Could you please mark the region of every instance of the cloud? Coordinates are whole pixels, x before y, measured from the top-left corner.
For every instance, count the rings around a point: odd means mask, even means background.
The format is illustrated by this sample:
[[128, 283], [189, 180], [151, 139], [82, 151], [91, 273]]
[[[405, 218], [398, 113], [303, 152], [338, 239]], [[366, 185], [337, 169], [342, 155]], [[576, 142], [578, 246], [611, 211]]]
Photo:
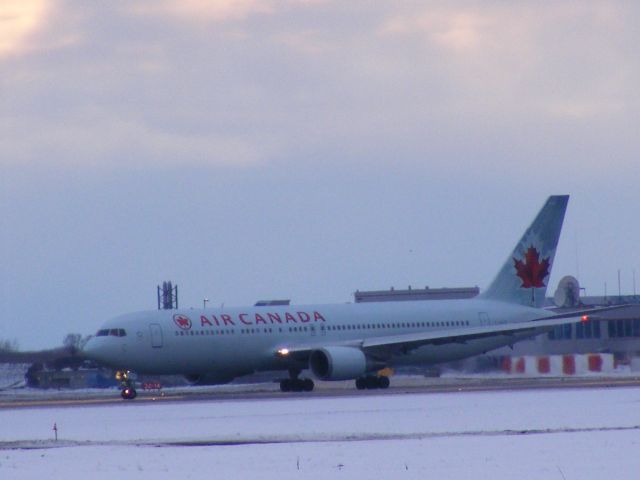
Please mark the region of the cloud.
[[382, 36], [413, 44], [412, 57], [417, 57], [420, 52], [438, 63], [436, 67], [445, 70], [457, 91], [457, 100], [465, 105], [465, 109], [498, 110], [502, 113], [535, 115], [573, 120], [615, 115], [624, 112], [626, 97], [638, 75], [638, 62], [632, 58], [632, 52], [621, 44], [620, 38], [631, 33], [634, 7], [613, 2], [595, 2], [548, 4], [543, 8], [536, 4], [522, 2], [518, 4], [493, 3], [452, 5], [434, 3], [416, 10], [394, 14], [384, 21], [379, 31]]
[[128, 12], [140, 15], [158, 15], [198, 22], [213, 22], [236, 21], [242, 20], [251, 15], [273, 13], [275, 1], [261, 0], [144, 0], [125, 7]]
[[35, 32], [42, 26], [48, 12], [49, 4], [48, 0], [3, 0], [0, 4], [0, 59], [5, 56], [18, 54], [26, 50], [29, 44], [29, 36]]
[[[457, 159], [476, 157], [476, 163], [509, 163], [509, 151], [530, 151], [539, 147], [534, 138], [543, 134], [548, 150], [589, 138], [605, 123], [625, 133], [639, 107], [635, 92], [640, 69], [633, 47], [639, 40], [629, 7], [616, 3], [531, 4], [418, 2], [393, 4], [325, 2], [255, 1], [148, 1], [97, 8], [56, 2], [31, 39], [30, 54], [0, 58], [0, 91], [5, 92], [0, 120], [0, 137], [10, 153], [0, 160], [5, 166], [38, 163], [114, 168], [126, 165], [177, 165], [238, 166], [346, 162], [363, 166], [374, 162], [412, 165], [448, 168]], [[486, 150], [484, 158], [478, 154], [478, 144]], [[502, 143], [507, 153], [495, 154]]]
[[97, 114], [87, 115], [92, 121], [85, 121], [81, 118], [67, 119], [54, 126], [41, 122], [14, 123], [9, 125], [0, 123], [0, 128], [7, 136], [0, 166], [11, 168], [38, 166], [54, 166], [66, 168], [102, 169], [125, 168], [145, 165], [161, 168], [169, 166], [194, 167], [228, 166], [243, 167], [263, 161], [265, 153], [271, 149], [267, 139], [259, 145], [255, 139], [244, 139], [242, 135], [198, 134], [183, 134], [151, 128], [147, 125], [131, 120], [101, 117]]

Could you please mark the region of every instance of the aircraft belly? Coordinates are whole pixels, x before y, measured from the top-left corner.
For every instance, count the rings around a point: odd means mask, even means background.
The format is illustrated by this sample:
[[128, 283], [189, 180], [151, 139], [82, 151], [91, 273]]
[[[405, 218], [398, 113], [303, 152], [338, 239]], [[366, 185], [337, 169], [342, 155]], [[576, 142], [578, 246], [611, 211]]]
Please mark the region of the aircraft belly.
[[167, 342], [161, 348], [140, 347], [132, 352], [128, 356], [126, 368], [140, 373], [159, 374], [180, 374], [201, 373], [215, 370], [225, 363], [232, 363], [243, 369], [245, 362], [237, 358], [238, 345], [229, 345], [233, 342], [213, 342], [207, 338], [177, 338], [179, 339]]

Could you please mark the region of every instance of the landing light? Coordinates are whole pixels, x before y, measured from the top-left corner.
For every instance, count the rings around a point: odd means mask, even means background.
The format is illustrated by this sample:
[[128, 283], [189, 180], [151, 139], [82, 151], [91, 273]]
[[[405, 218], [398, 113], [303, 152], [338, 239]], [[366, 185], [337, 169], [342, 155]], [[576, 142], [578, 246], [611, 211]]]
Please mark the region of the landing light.
[[285, 356], [289, 355], [290, 352], [289, 349], [285, 348], [282, 348], [277, 351], [277, 352], [279, 356]]

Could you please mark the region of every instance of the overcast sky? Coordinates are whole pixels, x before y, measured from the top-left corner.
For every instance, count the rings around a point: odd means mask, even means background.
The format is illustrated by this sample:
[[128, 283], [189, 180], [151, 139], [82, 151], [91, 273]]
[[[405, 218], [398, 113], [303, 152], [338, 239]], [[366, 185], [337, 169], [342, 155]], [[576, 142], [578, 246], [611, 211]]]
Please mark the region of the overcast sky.
[[551, 280], [551, 295], [562, 275], [577, 275], [589, 294], [617, 293], [617, 272], [620, 268], [623, 293], [632, 293], [635, 268], [640, 291], [640, 93], [640, 5], [636, 2], [434, 2], [214, 0], [71, 1], [53, 0], [3, 0], [0, 4], [0, 303], [0, 339], [17, 340], [22, 349], [58, 346], [67, 332], [93, 333], [103, 321], [119, 313], [156, 307], [156, 285], [167, 279], [179, 284], [181, 305], [200, 307], [205, 296], [214, 305], [246, 305], [263, 298], [291, 298], [294, 303], [347, 302], [356, 289], [487, 285], [549, 194], [572, 194]]

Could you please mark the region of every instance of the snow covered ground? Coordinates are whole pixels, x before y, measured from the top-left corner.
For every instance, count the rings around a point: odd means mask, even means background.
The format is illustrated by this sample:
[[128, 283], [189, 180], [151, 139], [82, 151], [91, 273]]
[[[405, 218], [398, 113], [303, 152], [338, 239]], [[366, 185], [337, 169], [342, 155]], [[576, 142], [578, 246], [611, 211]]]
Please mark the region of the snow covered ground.
[[[352, 479], [405, 478], [472, 479], [635, 479], [640, 478], [640, 388], [515, 391], [436, 394], [360, 395], [324, 398], [312, 397], [181, 402], [125, 402], [100, 406], [0, 409], [0, 479], [72, 478], [102, 479], [125, 478], [147, 479], [218, 478], [295, 479], [347, 478]], [[57, 423], [59, 442], [53, 441], [53, 422]]]

